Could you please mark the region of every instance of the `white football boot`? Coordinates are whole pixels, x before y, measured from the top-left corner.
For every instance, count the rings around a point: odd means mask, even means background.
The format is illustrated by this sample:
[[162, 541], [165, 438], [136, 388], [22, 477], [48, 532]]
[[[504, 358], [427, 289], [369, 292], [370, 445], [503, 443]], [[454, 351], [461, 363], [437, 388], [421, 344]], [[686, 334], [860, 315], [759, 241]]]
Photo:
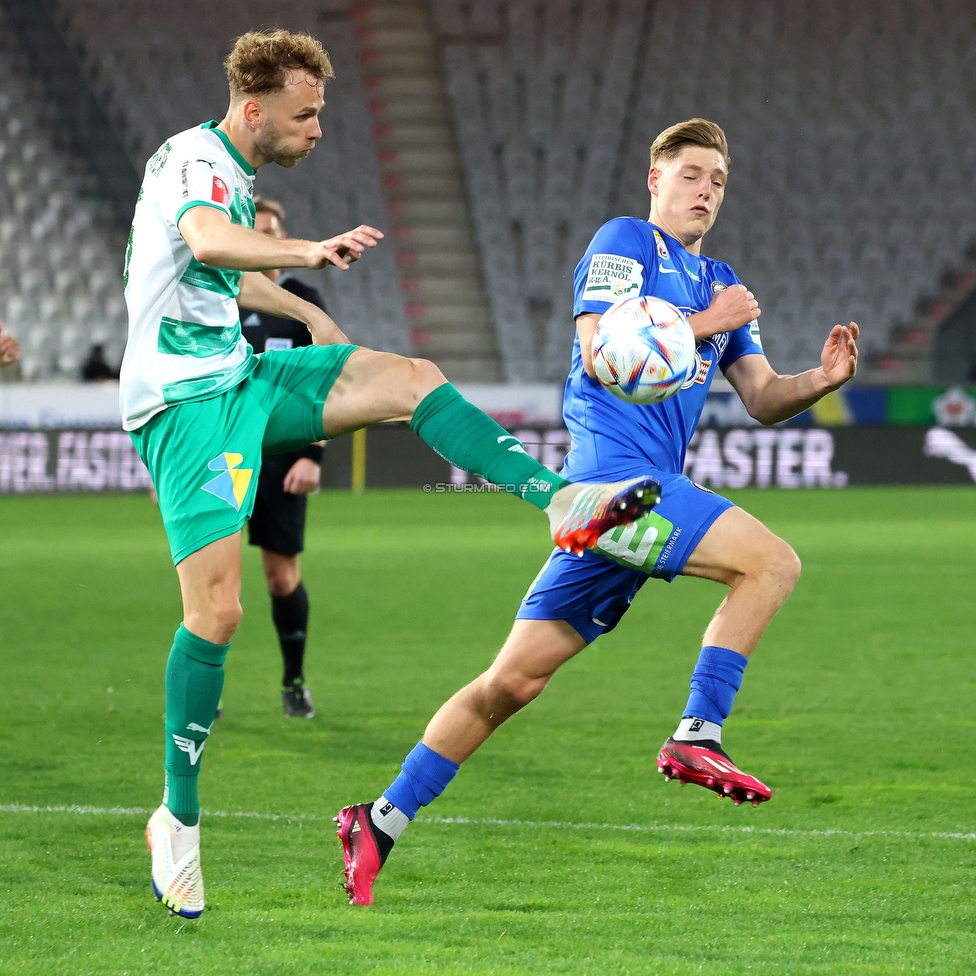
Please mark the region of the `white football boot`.
[[151, 880], [154, 894], [171, 913], [186, 918], [198, 918], [205, 908], [204, 889], [200, 857], [200, 825], [185, 826], [162, 804], [152, 815], [146, 827], [146, 840], [152, 857]]

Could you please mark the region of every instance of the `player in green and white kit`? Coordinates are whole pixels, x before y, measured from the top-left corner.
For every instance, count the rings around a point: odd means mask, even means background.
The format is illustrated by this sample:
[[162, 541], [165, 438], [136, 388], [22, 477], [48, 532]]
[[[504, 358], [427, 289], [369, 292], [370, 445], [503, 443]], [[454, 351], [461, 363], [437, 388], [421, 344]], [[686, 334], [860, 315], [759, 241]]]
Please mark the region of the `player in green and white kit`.
[[[256, 170], [271, 162], [290, 168], [311, 152], [322, 133], [317, 120], [332, 71], [327, 54], [313, 37], [277, 31], [240, 37], [226, 63], [231, 102], [225, 118], [173, 136], [148, 162], [126, 254], [125, 290], [129, 313], [129, 339], [121, 373], [122, 418], [152, 476], [181, 587], [184, 614], [166, 668], [166, 777], [163, 803], [147, 824], [154, 894], [174, 913], [196, 918], [205, 908], [200, 868], [197, 775], [220, 696], [228, 644], [240, 621], [241, 528], [252, 510], [262, 453], [296, 448], [382, 421], [408, 421], [419, 436], [450, 461], [512, 491], [546, 512], [557, 545], [580, 552], [606, 530], [642, 515], [656, 500], [656, 483], [644, 478], [614, 485], [571, 485], [529, 457], [514, 438], [460, 396], [433, 364], [352, 346], [327, 313], [271, 283], [261, 272], [271, 268], [335, 266], [343, 271], [384, 236], [366, 225], [327, 241], [278, 240], [253, 231], [252, 184]], [[313, 336], [313, 346], [256, 355], [241, 335], [237, 301], [247, 308], [304, 322]]]

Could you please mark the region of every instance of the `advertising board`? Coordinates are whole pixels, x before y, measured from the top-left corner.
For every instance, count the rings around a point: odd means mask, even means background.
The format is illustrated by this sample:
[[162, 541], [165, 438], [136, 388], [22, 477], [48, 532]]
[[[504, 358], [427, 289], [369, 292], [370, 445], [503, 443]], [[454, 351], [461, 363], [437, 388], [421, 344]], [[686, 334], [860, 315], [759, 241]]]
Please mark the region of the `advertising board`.
[[[976, 427], [859, 426], [827, 428], [782, 426], [701, 428], [691, 440], [684, 472], [698, 484], [718, 490], [750, 487], [791, 489], [812, 488], [840, 489], [850, 486], [975, 484], [976, 480]], [[0, 494], [131, 491], [148, 489], [150, 479], [127, 434], [120, 430], [44, 430], [0, 430]], [[442, 486], [441, 491], [481, 482], [442, 459], [404, 424], [386, 424], [369, 429], [366, 444], [366, 484], [368, 488]], [[529, 454], [558, 471], [571, 444], [566, 428], [513, 428]], [[323, 488], [351, 487], [351, 436], [329, 442], [323, 463]]]

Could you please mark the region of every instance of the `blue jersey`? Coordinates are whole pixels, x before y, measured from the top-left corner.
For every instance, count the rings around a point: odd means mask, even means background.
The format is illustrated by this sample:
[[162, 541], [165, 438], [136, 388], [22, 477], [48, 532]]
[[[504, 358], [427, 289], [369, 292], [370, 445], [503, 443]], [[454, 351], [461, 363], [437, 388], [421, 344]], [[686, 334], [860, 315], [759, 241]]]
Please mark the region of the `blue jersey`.
[[[757, 322], [731, 332], [712, 336], [698, 343], [694, 374], [677, 394], [659, 404], [641, 406], [622, 402], [584, 372], [578, 335], [574, 344], [571, 370], [565, 387], [563, 413], [573, 443], [561, 474], [572, 481], [612, 481], [639, 476], [651, 468], [681, 474], [687, 446], [696, 428], [716, 369], [725, 370], [741, 356], [763, 353]], [[718, 280], [727, 286], [741, 282], [728, 265], [689, 253], [681, 243], [645, 220], [620, 216], [600, 227], [575, 271], [574, 317], [587, 312], [601, 314], [624, 297], [653, 296], [666, 300], [689, 314], [707, 309], [713, 296], [712, 283]]]

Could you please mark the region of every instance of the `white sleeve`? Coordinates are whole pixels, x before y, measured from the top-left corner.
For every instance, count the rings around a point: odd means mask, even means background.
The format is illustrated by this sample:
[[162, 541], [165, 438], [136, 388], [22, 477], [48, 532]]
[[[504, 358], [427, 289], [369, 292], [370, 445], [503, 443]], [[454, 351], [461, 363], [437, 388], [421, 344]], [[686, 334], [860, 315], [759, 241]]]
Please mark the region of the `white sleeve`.
[[163, 217], [175, 226], [186, 211], [196, 206], [207, 206], [220, 210], [230, 217], [232, 200], [236, 181], [232, 165], [218, 153], [204, 150], [188, 158], [171, 160], [162, 172], [159, 190], [159, 201]]

